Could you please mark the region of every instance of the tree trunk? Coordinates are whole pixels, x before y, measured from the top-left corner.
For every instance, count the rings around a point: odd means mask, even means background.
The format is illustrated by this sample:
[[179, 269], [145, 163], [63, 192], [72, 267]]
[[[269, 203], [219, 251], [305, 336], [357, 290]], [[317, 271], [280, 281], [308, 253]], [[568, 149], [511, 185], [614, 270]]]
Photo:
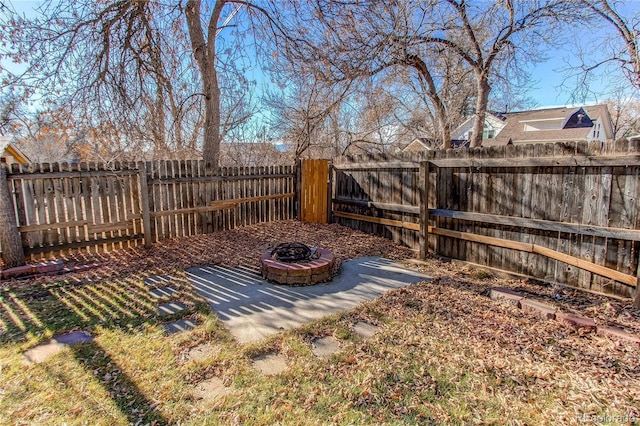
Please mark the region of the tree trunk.
[[470, 143], [470, 147], [480, 147], [483, 139], [483, 134], [486, 116], [486, 112], [488, 103], [488, 98], [491, 88], [488, 81], [488, 74], [484, 72], [477, 77], [477, 96], [474, 126], [472, 132], [472, 137]]
[[426, 83], [426, 93], [433, 105], [435, 111], [439, 129], [440, 136], [443, 148], [446, 149], [451, 148], [451, 130], [447, 118], [447, 114], [446, 107], [440, 97], [434, 80], [426, 64], [422, 59], [415, 55], [407, 55], [404, 62], [415, 68], [421, 77], [423, 82]]
[[6, 170], [4, 166], [0, 164], [0, 245], [2, 249], [2, 258], [6, 268], [25, 265], [25, 258], [21, 238], [17, 226], [17, 222], [13, 204], [6, 176]]
[[210, 170], [217, 170], [219, 163], [220, 139], [220, 92], [217, 80], [217, 73], [212, 65], [208, 71], [207, 75], [202, 76], [204, 82], [205, 92], [205, 122], [204, 129], [203, 158], [206, 168]]
[[203, 146], [203, 159], [207, 170], [216, 171], [218, 167], [220, 144], [220, 94], [215, 67], [216, 53], [216, 37], [217, 23], [226, 1], [222, 0], [216, 0], [208, 23], [206, 38], [201, 23], [201, 0], [188, 0], [185, 6], [185, 12], [192, 51], [199, 69], [202, 81], [205, 106], [205, 116]]

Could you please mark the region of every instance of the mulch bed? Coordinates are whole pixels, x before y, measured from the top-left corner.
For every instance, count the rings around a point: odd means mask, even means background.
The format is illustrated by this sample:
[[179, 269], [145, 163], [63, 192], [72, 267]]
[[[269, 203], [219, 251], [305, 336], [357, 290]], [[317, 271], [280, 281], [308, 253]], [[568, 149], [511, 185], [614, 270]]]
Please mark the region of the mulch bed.
[[[387, 239], [367, 234], [336, 224], [323, 225], [292, 221], [277, 221], [209, 234], [165, 240], [155, 244], [149, 249], [141, 247], [104, 253], [78, 253], [64, 257], [65, 265], [69, 267], [94, 263], [100, 263], [100, 267], [81, 273], [38, 277], [25, 280], [7, 280], [1, 285], [15, 287], [29, 286], [35, 283], [45, 285], [66, 280], [79, 283], [94, 282], [125, 275], [145, 275], [176, 269], [183, 269], [194, 266], [216, 264], [230, 266], [246, 265], [260, 269], [259, 258], [261, 254], [284, 242], [299, 241], [311, 246], [322, 247], [332, 251], [338, 264], [343, 260], [367, 256], [380, 256], [396, 260], [404, 260], [416, 257], [416, 253]], [[523, 293], [528, 297], [552, 304], [564, 311], [594, 318], [599, 325], [612, 325], [620, 327], [631, 333], [640, 334], [640, 311], [633, 308], [631, 300], [622, 300], [528, 280], [499, 278], [469, 265], [463, 265], [436, 258], [429, 258], [419, 269], [429, 275], [440, 279], [441, 284], [487, 295], [491, 287], [506, 287]]]

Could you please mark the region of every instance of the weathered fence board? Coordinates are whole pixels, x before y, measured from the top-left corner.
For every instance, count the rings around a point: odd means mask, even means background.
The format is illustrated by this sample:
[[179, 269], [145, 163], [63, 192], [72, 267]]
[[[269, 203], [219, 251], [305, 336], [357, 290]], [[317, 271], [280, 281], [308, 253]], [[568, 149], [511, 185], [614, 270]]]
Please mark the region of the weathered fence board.
[[[360, 163], [344, 159], [334, 162], [332, 195], [333, 215], [339, 223], [370, 233], [378, 234], [417, 250], [420, 248], [419, 218], [420, 214], [420, 201], [423, 197], [418, 182], [420, 181], [419, 162], [393, 162], [377, 164], [367, 160]], [[362, 219], [369, 216], [369, 220]]]
[[[640, 196], [638, 143], [611, 143], [602, 148], [599, 143], [568, 142], [560, 143], [425, 152], [420, 159], [404, 156], [391, 160], [380, 158], [337, 159], [334, 164], [333, 215], [339, 223], [365, 231], [392, 238], [424, 253], [431, 251], [440, 255], [525, 274], [552, 282], [559, 282], [600, 292], [629, 296], [636, 292], [640, 243]], [[421, 158], [428, 166], [422, 176], [418, 174]], [[404, 173], [416, 173], [411, 179]], [[419, 202], [423, 196], [427, 204]], [[419, 231], [411, 230], [416, 224]]]
[[71, 250], [103, 251], [138, 245], [143, 241], [147, 247], [159, 240], [217, 231], [272, 220], [293, 218], [294, 167], [276, 167], [252, 169], [225, 168], [215, 175], [205, 170], [203, 162], [188, 160], [146, 162], [106, 165], [93, 163], [13, 165], [7, 176], [7, 184], [12, 195], [24, 252], [28, 255], [42, 257]]

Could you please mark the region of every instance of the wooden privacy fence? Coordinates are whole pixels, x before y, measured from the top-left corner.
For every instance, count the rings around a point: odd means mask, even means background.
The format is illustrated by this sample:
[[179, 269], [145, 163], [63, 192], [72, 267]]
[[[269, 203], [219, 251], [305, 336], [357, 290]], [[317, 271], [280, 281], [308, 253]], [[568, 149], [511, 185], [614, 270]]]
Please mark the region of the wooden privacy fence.
[[12, 195], [25, 255], [36, 257], [67, 250], [82, 249], [93, 251], [135, 246], [143, 242], [148, 246], [163, 239], [208, 233], [273, 220], [292, 219], [294, 215], [294, 168], [290, 166], [250, 168], [222, 168], [215, 174], [205, 170], [203, 162], [182, 160], [115, 164], [108, 168], [103, 164], [39, 164], [11, 165], [6, 182]]
[[339, 159], [333, 166], [332, 212], [334, 221], [369, 232], [389, 237], [425, 254], [427, 250], [445, 256], [527, 275], [545, 280], [623, 296], [637, 295], [640, 240], [640, 150], [637, 143], [620, 142], [603, 148], [599, 144], [575, 143], [546, 144], [425, 152], [421, 158], [409, 157], [397, 159]]

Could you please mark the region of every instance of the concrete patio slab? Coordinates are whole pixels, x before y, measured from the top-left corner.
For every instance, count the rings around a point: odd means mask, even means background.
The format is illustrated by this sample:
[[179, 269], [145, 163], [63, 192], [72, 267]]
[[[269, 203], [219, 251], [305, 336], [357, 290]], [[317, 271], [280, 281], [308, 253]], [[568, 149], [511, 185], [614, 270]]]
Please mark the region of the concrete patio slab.
[[430, 279], [426, 275], [410, 270], [391, 260], [378, 257], [367, 257], [343, 262], [341, 274], [328, 283], [304, 287], [293, 287], [268, 283], [259, 276], [243, 268], [228, 268], [220, 266], [194, 267], [186, 270], [186, 275], [199, 294], [208, 301], [211, 308], [240, 343], [256, 341], [286, 329], [290, 329], [335, 313], [350, 309], [362, 303], [376, 298], [390, 290], [400, 288]]
[[151, 287], [166, 285], [172, 281], [172, 277], [168, 275], [157, 275], [153, 276], [149, 276], [144, 279], [144, 284]]

